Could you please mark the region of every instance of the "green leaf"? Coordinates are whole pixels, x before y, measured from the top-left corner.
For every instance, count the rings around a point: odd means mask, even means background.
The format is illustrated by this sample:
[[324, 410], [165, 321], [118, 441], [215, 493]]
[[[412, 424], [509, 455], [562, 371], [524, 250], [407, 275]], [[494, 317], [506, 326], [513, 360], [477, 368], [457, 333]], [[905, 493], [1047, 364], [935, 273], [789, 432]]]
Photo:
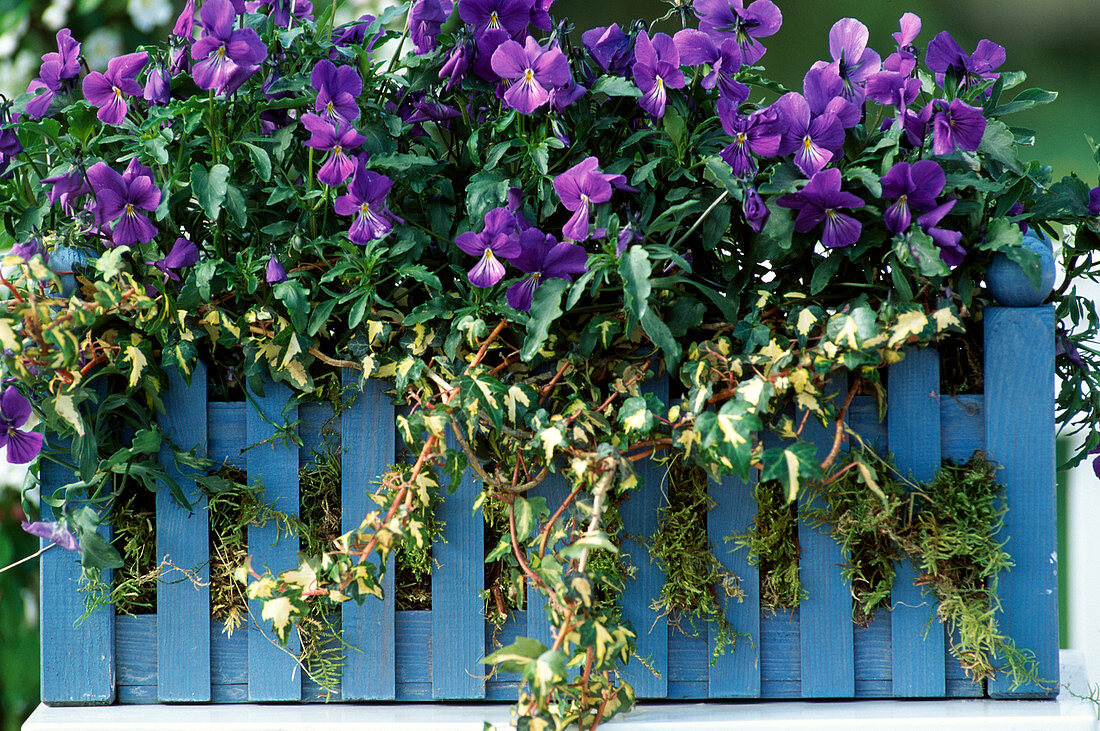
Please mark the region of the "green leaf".
[[327, 321], [338, 302], [337, 297], [327, 297], [320, 302], [313, 310], [310, 316], [307, 332], [311, 337], [317, 334]]
[[192, 190], [201, 207], [209, 220], [216, 221], [227, 193], [227, 185], [230, 172], [229, 168], [221, 163], [215, 165], [209, 172], [201, 165], [197, 163], [191, 167], [191, 184]]
[[839, 252], [833, 251], [816, 266], [810, 284], [810, 294], [815, 295], [822, 291], [829, 283], [838, 271], [843, 259], [843, 255]]
[[817, 450], [815, 445], [805, 442], [799, 442], [787, 448], [773, 448], [765, 451], [762, 459], [763, 465], [761, 480], [777, 480], [786, 488], [788, 501], [796, 499], [804, 482], [818, 478], [821, 474], [820, 466], [817, 461]]
[[1027, 110], [1053, 102], [1057, 99], [1058, 93], [1035, 88], [1022, 91], [1011, 101], [997, 106], [986, 115], [998, 117]]
[[939, 248], [931, 237], [917, 228], [905, 235], [894, 238], [894, 253], [899, 261], [904, 265], [919, 272], [922, 276], [933, 277], [944, 276], [949, 273], [949, 269], [940, 257]]
[[241, 142], [247, 149], [256, 173], [262, 181], [266, 182], [270, 181], [272, 173], [272, 165], [270, 157], [264, 149], [256, 145], [245, 142]]
[[644, 93], [627, 79], [622, 77], [610, 75], [605, 75], [598, 78], [590, 90], [593, 93], [601, 93], [608, 96], [637, 97], [641, 97]]
[[647, 310], [641, 318], [641, 323], [643, 330], [653, 343], [662, 349], [665, 356], [666, 366], [670, 372], [674, 372], [679, 362], [682, 353], [680, 344], [673, 336], [669, 328], [662, 319], [657, 316], [652, 310]]
[[639, 245], [633, 245], [619, 260], [619, 271], [624, 283], [625, 302], [627, 309], [636, 319], [641, 320], [648, 310], [648, 300], [651, 290], [650, 276], [651, 266], [648, 254], [644, 248]]
[[561, 303], [562, 295], [569, 284], [565, 279], [551, 278], [540, 285], [535, 291], [527, 324], [526, 335], [521, 351], [521, 358], [525, 361], [530, 361], [540, 350], [548, 337], [550, 325], [562, 314]]
[[481, 660], [483, 664], [498, 665], [501, 672], [524, 673], [528, 667], [532, 666], [538, 658], [549, 649], [539, 641], [531, 638], [519, 637], [511, 644], [497, 650]]
[[277, 299], [284, 303], [291, 321], [296, 330], [305, 331], [307, 327], [309, 308], [309, 302], [308, 293], [297, 279], [289, 279], [277, 284], [274, 289], [274, 293]]
[[110, 281], [119, 275], [127, 267], [122, 257], [131, 250], [128, 246], [118, 246], [104, 252], [96, 261], [95, 267], [98, 272], [103, 275], [104, 280]]
[[666, 111], [663, 121], [664, 130], [672, 142], [676, 151], [677, 159], [682, 159], [685, 152], [687, 140], [687, 126], [685, 121], [674, 108], [669, 107]]
[[875, 198], [881, 197], [881, 182], [880, 177], [869, 168], [860, 166], [848, 169], [844, 174], [844, 179], [848, 180], [857, 181], [863, 185], [871, 194]]
[[1024, 169], [1019, 160], [1016, 140], [1012, 132], [1003, 122], [994, 120], [988, 121], [978, 152], [998, 161], [1008, 169], [1018, 175], [1024, 175]]
[[136, 433], [133, 439], [131, 448], [133, 452], [147, 454], [155, 454], [160, 448], [162, 440], [159, 432], [151, 429], [142, 429]]
[[649, 410], [646, 398], [637, 396], [626, 399], [618, 409], [618, 422], [623, 425], [625, 433], [638, 432], [644, 434], [652, 430], [654, 423], [654, 414]]

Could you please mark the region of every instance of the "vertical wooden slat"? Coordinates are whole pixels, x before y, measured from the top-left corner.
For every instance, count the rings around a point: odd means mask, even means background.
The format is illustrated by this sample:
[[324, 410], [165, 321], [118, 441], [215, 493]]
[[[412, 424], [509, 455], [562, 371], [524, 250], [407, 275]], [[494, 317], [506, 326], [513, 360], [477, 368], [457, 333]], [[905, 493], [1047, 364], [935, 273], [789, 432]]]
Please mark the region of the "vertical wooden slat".
[[[801, 554], [800, 569], [802, 584], [807, 595], [800, 605], [801, 696], [808, 698], [840, 698], [855, 696], [854, 660], [854, 645], [851, 590], [841, 573], [844, 560], [840, 546], [826, 527], [815, 528], [804, 516], [807, 511], [823, 504], [823, 498], [810, 489], [798, 498], [799, 508], [798, 534]], [[834, 430], [821, 425], [815, 418], [810, 417], [802, 435], [817, 446], [819, 460], [828, 454], [834, 440]], [[827, 391], [836, 401], [843, 398], [841, 391], [844, 380], [835, 376], [829, 380]]]
[[[116, 697], [115, 658], [115, 626], [114, 607], [109, 604], [98, 607], [77, 625], [77, 620], [84, 612], [83, 595], [77, 591], [81, 572], [79, 553], [54, 546], [40, 557], [41, 677], [41, 696], [44, 703], [52, 706], [75, 705], [99, 705], [113, 703]], [[74, 472], [44, 458], [40, 463], [40, 489], [43, 498], [51, 495], [59, 488], [76, 480]], [[48, 521], [55, 518], [49, 505], [43, 500], [41, 504], [42, 519]], [[112, 580], [112, 571], [102, 571], [101, 579], [109, 585]], [[110, 541], [110, 526], [103, 525], [99, 530]], [[43, 539], [40, 546], [45, 547], [49, 542]]]
[[[366, 382], [354, 403], [344, 409], [341, 415], [342, 443], [342, 531], [346, 533], [357, 528], [368, 512], [377, 507], [367, 496], [375, 489], [371, 484], [395, 462], [394, 430], [388, 427], [394, 420], [394, 408], [384, 390], [384, 381], [372, 380]], [[342, 684], [342, 698], [346, 700], [386, 700], [395, 698], [395, 609], [393, 555], [388, 560], [383, 585], [384, 597], [382, 601], [368, 597], [361, 606], [354, 601], [342, 604], [342, 624], [345, 642], [356, 650], [346, 652]], [[341, 377], [346, 388], [360, 380], [354, 372], [345, 369]]]
[[[666, 503], [667, 485], [667, 469], [645, 458], [634, 465], [643, 484], [628, 493], [621, 509], [623, 525], [622, 551], [629, 556], [636, 573], [632, 579], [627, 579], [622, 597], [623, 615], [632, 625], [637, 635], [637, 653], [650, 667], [646, 667], [636, 658], [631, 660], [624, 671], [638, 698], [663, 698], [667, 696], [668, 670], [668, 621], [651, 607], [659, 597], [665, 574], [651, 561], [648, 547], [633, 537], [647, 539], [655, 534], [658, 527], [657, 510]], [[668, 376], [662, 376], [647, 384], [643, 390], [652, 392], [664, 403], [668, 403]]]
[[[548, 647], [553, 645], [552, 628], [546, 613], [547, 597], [540, 591], [528, 585], [527, 590], [527, 636], [538, 640]], [[530, 491], [530, 497], [545, 497], [549, 511], [552, 515], [570, 493], [565, 477], [558, 473], [551, 473], [544, 481]], [[567, 510], [559, 521], [569, 519]], [[552, 547], [548, 545], [548, 552]]]
[[1004, 485], [1008, 511], [1005, 517], [1005, 528], [1000, 537], [1016, 566], [999, 576], [999, 596], [1002, 606], [998, 628], [1015, 641], [1017, 647], [1034, 653], [1042, 683], [1026, 682], [1013, 690], [1011, 677], [1003, 671], [987, 684], [991, 697], [1054, 697], [1059, 689], [1054, 412], [1054, 309], [1050, 306], [1031, 308], [986, 308], [984, 321], [985, 355], [986, 443], [992, 460], [1002, 466], [996, 476]]
[[[715, 503], [707, 517], [708, 535], [715, 556], [727, 571], [740, 579], [740, 587], [745, 596], [739, 601], [723, 596], [725, 616], [735, 632], [748, 634], [748, 637], [738, 637], [733, 651], [728, 649], [709, 665], [709, 697], [714, 698], [759, 698], [761, 691], [760, 656], [760, 598], [758, 565], [750, 564], [748, 552], [725, 540], [729, 535], [745, 533], [751, 530], [756, 510], [753, 489], [757, 477], [754, 473], [747, 484], [736, 476], [724, 477], [719, 485], [708, 484], [708, 492]], [[712, 655], [715, 649], [715, 631], [712, 624], [709, 649]]]
[[182, 450], [195, 449], [199, 457], [207, 455], [207, 385], [205, 364], [197, 362], [190, 385], [185, 384], [182, 374], [175, 370], [169, 371], [165, 403], [166, 413], [158, 419], [165, 438], [159, 457], [166, 474], [177, 482], [192, 506], [190, 510], [177, 503], [168, 489], [160, 489], [156, 495], [157, 561], [167, 561], [165, 581], [157, 583], [157, 652], [158, 656], [157, 697], [162, 702], [207, 702], [211, 700], [210, 655], [209, 524], [205, 497], [193, 481], [184, 479], [168, 444], [169, 440]]
[[[255, 396], [255, 404], [246, 408], [246, 468], [250, 484], [262, 484], [264, 501], [283, 513], [297, 515], [299, 510], [298, 447], [282, 438], [274, 426], [297, 420], [297, 406], [283, 414], [292, 391], [285, 384], [268, 381], [264, 384], [265, 396]], [[250, 606], [254, 621], [250, 624], [248, 638], [248, 697], [250, 701], [301, 700], [301, 678], [294, 656], [299, 650], [296, 633], [290, 632], [287, 648], [280, 647], [271, 633], [270, 624], [261, 618], [263, 604], [261, 600], [252, 600]], [[262, 526], [248, 526], [248, 541], [253, 567], [261, 573], [268, 567], [274, 574], [297, 567], [298, 537], [285, 535], [278, 536], [274, 520]]]
[[[471, 507], [481, 487], [472, 470], [467, 469], [455, 493], [444, 495], [435, 515], [444, 525], [445, 540], [433, 541], [432, 555], [435, 566], [432, 572], [432, 699], [475, 699], [485, 697], [485, 667], [478, 662], [485, 654], [485, 624], [483, 602], [478, 595], [484, 584], [484, 522], [481, 512], [472, 512]], [[458, 448], [448, 429], [448, 447]]]
[[[940, 433], [939, 357], [935, 349], [910, 349], [903, 360], [890, 366], [888, 384], [888, 443], [901, 473], [917, 483], [933, 479], [941, 464]], [[896, 573], [891, 595], [891, 638], [893, 695], [899, 697], [942, 697], [945, 693], [945, 630], [935, 616], [936, 601], [914, 583], [917, 573], [909, 561], [904, 559], [896, 564]]]

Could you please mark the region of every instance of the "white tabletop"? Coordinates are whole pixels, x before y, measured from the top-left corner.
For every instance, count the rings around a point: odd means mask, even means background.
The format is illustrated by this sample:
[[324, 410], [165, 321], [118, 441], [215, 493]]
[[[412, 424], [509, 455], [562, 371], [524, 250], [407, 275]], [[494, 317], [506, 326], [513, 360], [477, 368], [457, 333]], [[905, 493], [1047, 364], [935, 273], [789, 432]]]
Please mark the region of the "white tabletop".
[[[686, 731], [690, 729], [934, 729], [938, 731], [1031, 731], [1035, 730], [1098, 731], [1097, 706], [1077, 696], [1089, 695], [1089, 680], [1081, 653], [1061, 651], [1062, 692], [1057, 699], [1046, 701], [999, 701], [979, 699], [932, 701], [788, 701], [676, 703], [641, 703], [635, 711], [600, 727], [618, 731]], [[509, 727], [506, 704], [333, 704], [299, 705], [171, 705], [50, 708], [40, 705], [24, 725], [22, 731], [54, 731], [60, 729], [87, 731], [187, 730], [214, 728], [232, 731], [304, 731], [308, 729], [329, 728], [349, 731], [482, 731], [487, 720], [503, 731]]]

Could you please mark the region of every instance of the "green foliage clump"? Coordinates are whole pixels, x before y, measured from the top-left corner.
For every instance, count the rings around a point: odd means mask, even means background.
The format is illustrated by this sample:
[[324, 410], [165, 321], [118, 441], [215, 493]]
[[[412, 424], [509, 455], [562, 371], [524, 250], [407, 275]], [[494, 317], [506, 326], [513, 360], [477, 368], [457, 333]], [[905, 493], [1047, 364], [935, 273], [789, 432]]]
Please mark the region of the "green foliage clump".
[[659, 510], [659, 529], [649, 543], [650, 553], [666, 577], [660, 595], [652, 607], [679, 625], [684, 620], [688, 621], [692, 635], [697, 633], [697, 621], [710, 622], [716, 639], [715, 655], [735, 648], [737, 634], [725, 615], [725, 603], [730, 597], [742, 602], [744, 597], [739, 578], [728, 571], [715, 557], [707, 533], [707, 512], [714, 504], [707, 494], [707, 476], [703, 468], [676, 460], [669, 465], [668, 505]]
[[758, 507], [752, 526], [747, 532], [726, 538], [749, 551], [749, 562], [759, 567], [761, 608], [773, 612], [796, 608], [806, 594], [801, 582], [799, 565], [798, 520], [796, 503], [787, 501], [787, 494], [780, 483], [773, 481], [759, 481], [752, 492]]

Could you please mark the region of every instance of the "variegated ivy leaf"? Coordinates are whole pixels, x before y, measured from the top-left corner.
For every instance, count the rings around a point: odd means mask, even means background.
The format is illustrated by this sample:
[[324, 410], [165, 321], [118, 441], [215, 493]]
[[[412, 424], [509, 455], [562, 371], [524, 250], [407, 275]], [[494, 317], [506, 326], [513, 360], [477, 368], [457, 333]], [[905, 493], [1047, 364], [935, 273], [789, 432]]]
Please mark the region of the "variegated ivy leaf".
[[890, 330], [888, 346], [893, 348], [908, 341], [910, 337], [920, 338], [929, 324], [929, 318], [920, 310], [911, 310], [900, 313], [895, 324]]
[[962, 331], [963, 327], [953, 306], [949, 306], [936, 310], [931, 314], [935, 323], [937, 332], [944, 332], [949, 330], [958, 331]]
[[515, 384], [510, 386], [504, 396], [504, 403], [507, 415], [508, 421], [517, 425], [533, 404], [537, 403], [538, 397], [537, 391], [526, 384]]
[[272, 622], [273, 628], [280, 638], [285, 638], [290, 622], [290, 614], [299, 612], [288, 597], [278, 597], [264, 602], [262, 612], [262, 619]]
[[552, 461], [554, 449], [564, 442], [564, 437], [561, 431], [556, 426], [546, 428], [539, 432], [539, 438], [545, 451], [545, 458], [547, 463]]
[[787, 493], [789, 501], [796, 499], [803, 486], [810, 480], [820, 479], [821, 471], [817, 458], [817, 448], [813, 443], [799, 442], [784, 448], [773, 448], [765, 451], [762, 458], [763, 468], [761, 477], [765, 480], [777, 480], [783, 485]]
[[125, 351], [124, 360], [132, 365], [129, 377], [129, 387], [134, 388], [139, 382], [144, 371], [148, 364], [146, 356], [136, 343], [126, 347]]
[[636, 396], [626, 399], [620, 407], [618, 413], [618, 421], [623, 425], [626, 432], [636, 432], [647, 433], [652, 430], [654, 423], [654, 417], [645, 398]]
[[827, 337], [833, 342], [840, 346], [854, 350], [859, 349], [863, 342], [877, 334], [878, 328], [875, 312], [865, 305], [861, 305], [854, 308], [851, 312], [834, 315], [828, 322], [826, 330]]
[[524, 637], [519, 637], [511, 644], [501, 648], [483, 658], [480, 662], [499, 666], [500, 671], [525, 674], [539, 657], [549, 649], [542, 643], [535, 639]]

